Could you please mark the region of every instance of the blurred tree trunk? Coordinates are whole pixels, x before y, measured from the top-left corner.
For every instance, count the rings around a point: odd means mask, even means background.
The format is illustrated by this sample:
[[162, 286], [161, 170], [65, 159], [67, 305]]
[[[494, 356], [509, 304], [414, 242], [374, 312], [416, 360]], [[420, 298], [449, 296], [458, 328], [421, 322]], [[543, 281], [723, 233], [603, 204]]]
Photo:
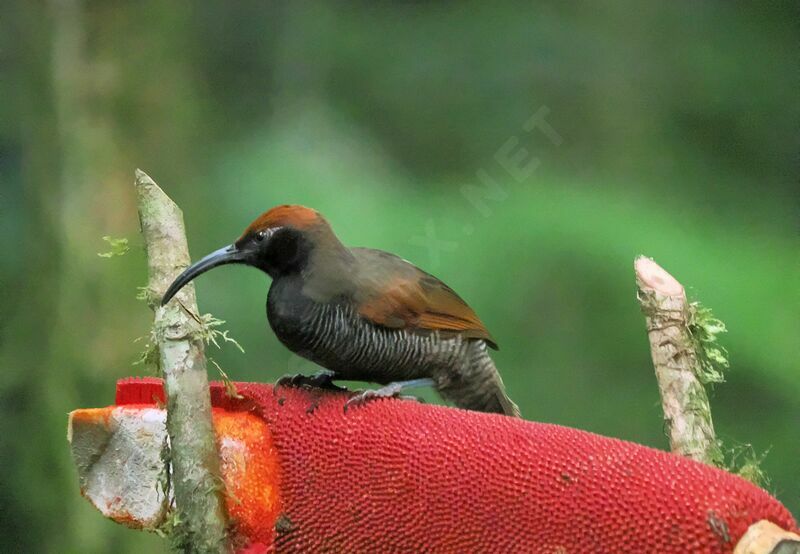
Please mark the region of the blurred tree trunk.
[[[7, 282], [1, 283], [4, 290], [3, 325], [0, 382], [0, 402], [5, 409], [0, 424], [0, 490], [3, 519], [11, 521], [3, 526], [3, 542], [22, 552], [42, 551], [69, 533], [67, 520], [61, 516], [64, 498], [71, 494], [72, 487], [64, 477], [71, 469], [63, 455], [63, 415], [56, 416], [41, 407], [57, 394], [65, 405], [72, 403], [63, 375], [53, 365], [50, 348], [57, 319], [54, 314], [61, 291], [60, 273], [62, 257], [59, 207], [61, 203], [62, 168], [50, 70], [52, 35], [51, 21], [43, 3], [18, 1], [6, 5], [3, 33], [17, 55], [11, 64], [15, 85], [11, 98], [19, 140], [19, 190], [12, 192], [21, 205], [2, 204], [3, 217], [12, 221], [17, 239], [7, 259]], [[34, 434], [25, 431], [44, 430]]]
[[[123, 279], [110, 279], [96, 253], [104, 247], [100, 236], [135, 228], [135, 205], [127, 183], [130, 164], [125, 162], [115, 111], [120, 108], [110, 100], [116, 68], [108, 52], [89, 39], [94, 24], [103, 26], [104, 13], [92, 19], [81, 0], [50, 0], [45, 3], [17, 1], [5, 6], [11, 17], [2, 17], [8, 47], [15, 55], [11, 69], [14, 76], [13, 121], [19, 128], [19, 205], [1, 206], [14, 223], [15, 240], [5, 290], [3, 313], [4, 339], [1, 361], [10, 371], [0, 372], [0, 401], [7, 411], [0, 424], [0, 449], [4, 471], [0, 475], [0, 505], [13, 523], [0, 542], [20, 552], [104, 551], [124, 529], [111, 528], [98, 518], [80, 518], [89, 511], [74, 493], [76, 477], [64, 444], [64, 413], [107, 388], [116, 376], [129, 373], [125, 347], [134, 337], [129, 309], [107, 310], [113, 316], [99, 325], [89, 324], [98, 307], [111, 302], [124, 307], [126, 289], [132, 305], [136, 290]], [[137, 535], [119, 547], [118, 552], [137, 552], [137, 546], [156, 539]]]

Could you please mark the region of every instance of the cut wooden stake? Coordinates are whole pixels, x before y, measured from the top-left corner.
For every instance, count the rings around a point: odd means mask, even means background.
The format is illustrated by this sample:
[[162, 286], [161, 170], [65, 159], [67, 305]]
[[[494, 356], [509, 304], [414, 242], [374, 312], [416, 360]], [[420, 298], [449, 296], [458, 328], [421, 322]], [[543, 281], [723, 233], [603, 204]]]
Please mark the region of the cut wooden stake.
[[762, 520], [749, 527], [747, 531], [738, 542], [732, 554], [795, 554], [800, 553], [800, 535], [784, 530], [768, 520]]
[[693, 459], [708, 463], [717, 461], [719, 449], [715, 436], [707, 394], [699, 378], [699, 363], [689, 328], [689, 306], [683, 286], [672, 276], [652, 260], [645, 257], [638, 257], [634, 263], [639, 301], [645, 316], [652, 357], [661, 397], [665, 421], [672, 451]]
[[160, 307], [160, 299], [173, 280], [190, 262], [182, 212], [148, 175], [137, 169], [135, 182], [138, 198], [139, 217], [147, 253], [149, 274], [148, 291], [149, 304], [155, 311], [154, 331], [167, 397], [167, 429], [170, 441], [171, 479], [176, 504], [175, 533], [176, 543], [183, 551], [192, 553], [225, 552], [226, 518], [222, 500], [218, 453], [213, 427], [203, 342], [201, 337], [194, 288], [191, 284], [185, 287], [165, 307]]

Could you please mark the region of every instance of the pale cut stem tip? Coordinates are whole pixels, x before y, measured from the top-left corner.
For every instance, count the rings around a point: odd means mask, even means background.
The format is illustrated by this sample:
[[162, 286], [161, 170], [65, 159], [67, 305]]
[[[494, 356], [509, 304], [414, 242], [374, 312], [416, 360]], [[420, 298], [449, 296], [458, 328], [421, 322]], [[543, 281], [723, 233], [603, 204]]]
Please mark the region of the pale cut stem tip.
[[667, 296], [685, 296], [685, 292], [683, 286], [670, 274], [650, 258], [643, 256], [639, 256], [635, 261], [634, 265], [637, 278], [643, 286], [651, 289], [660, 294]]

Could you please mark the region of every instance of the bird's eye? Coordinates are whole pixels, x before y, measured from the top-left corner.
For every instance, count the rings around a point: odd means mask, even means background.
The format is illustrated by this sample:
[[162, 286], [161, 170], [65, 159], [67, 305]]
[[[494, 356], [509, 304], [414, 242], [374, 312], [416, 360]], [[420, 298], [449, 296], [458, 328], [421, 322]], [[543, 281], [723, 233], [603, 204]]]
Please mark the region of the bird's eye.
[[262, 241], [267, 237], [268, 233], [266, 230], [260, 230], [262, 231], [258, 231], [255, 235], [255, 239], [260, 242], [261, 241]]

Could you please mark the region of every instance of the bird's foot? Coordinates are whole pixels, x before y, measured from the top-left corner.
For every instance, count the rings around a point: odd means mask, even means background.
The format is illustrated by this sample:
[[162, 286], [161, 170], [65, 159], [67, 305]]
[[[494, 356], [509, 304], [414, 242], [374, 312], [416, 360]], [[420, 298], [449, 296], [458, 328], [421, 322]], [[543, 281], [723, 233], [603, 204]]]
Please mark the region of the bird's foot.
[[337, 391], [347, 391], [347, 388], [334, 384], [335, 373], [328, 370], [322, 370], [310, 376], [307, 376], [302, 374], [286, 375], [278, 379], [273, 390], [282, 387], [299, 387], [316, 388]]
[[344, 408], [345, 413], [351, 407], [357, 407], [366, 404], [368, 401], [379, 398], [398, 398], [402, 400], [413, 400], [419, 402], [423, 401], [416, 397], [399, 394], [406, 389], [424, 386], [431, 386], [434, 384], [433, 380], [427, 378], [405, 381], [400, 381], [391, 383], [378, 389], [374, 389], [366, 390], [354, 395], [345, 403]]

